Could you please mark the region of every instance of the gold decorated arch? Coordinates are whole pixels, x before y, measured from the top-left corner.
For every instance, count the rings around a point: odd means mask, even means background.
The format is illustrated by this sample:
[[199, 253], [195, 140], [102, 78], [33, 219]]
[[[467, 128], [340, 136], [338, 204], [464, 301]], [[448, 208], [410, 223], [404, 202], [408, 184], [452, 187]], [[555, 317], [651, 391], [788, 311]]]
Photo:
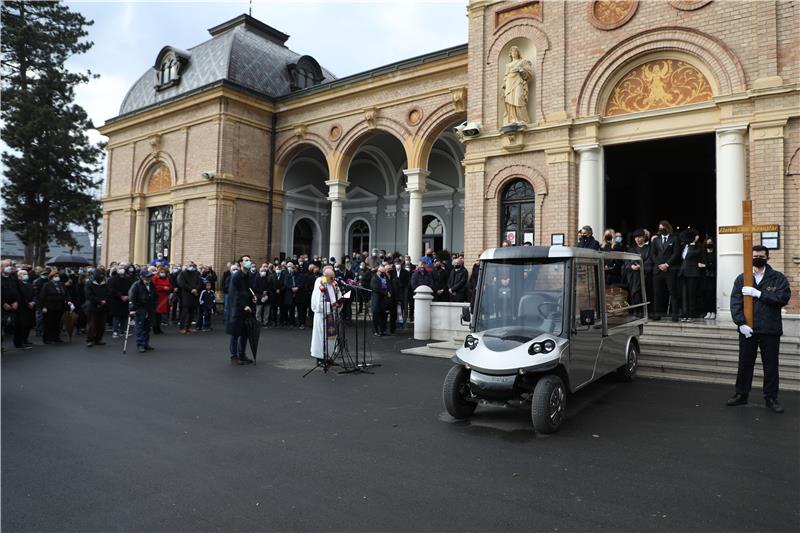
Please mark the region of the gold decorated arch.
[[659, 59], [650, 61], [636, 67], [623, 76], [616, 84], [611, 92], [606, 104], [604, 115], [609, 116], [666, 108], [712, 100], [713, 94], [712, 88], [706, 76], [692, 65], [679, 59]]
[[148, 180], [146, 190], [149, 193], [155, 193], [169, 190], [172, 184], [170, 173], [165, 165], [161, 164], [156, 167], [152, 172]]

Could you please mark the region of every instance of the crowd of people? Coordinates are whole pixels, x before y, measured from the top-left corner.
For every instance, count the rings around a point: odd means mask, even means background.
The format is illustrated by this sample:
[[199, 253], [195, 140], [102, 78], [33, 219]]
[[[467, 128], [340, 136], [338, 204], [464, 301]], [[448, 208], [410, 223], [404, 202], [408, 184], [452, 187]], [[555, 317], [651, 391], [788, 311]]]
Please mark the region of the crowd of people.
[[[344, 321], [350, 321], [355, 313], [371, 315], [374, 336], [390, 335], [414, 321], [413, 293], [420, 285], [430, 286], [435, 302], [471, 302], [479, 271], [476, 261], [469, 273], [462, 255], [428, 249], [416, 265], [409, 256], [374, 248], [369, 252], [354, 251], [343, 258], [296, 255], [256, 265], [250, 258], [228, 262], [220, 277], [211, 264], [173, 264], [161, 254], [146, 265], [113, 262], [106, 267], [33, 267], [3, 260], [2, 285], [3, 328], [17, 349], [31, 349], [30, 332], [47, 344], [61, 343], [63, 332], [85, 334], [87, 347], [103, 344], [106, 330], [116, 339], [127, 335], [131, 313], [139, 351], [151, 350], [149, 339], [144, 337], [142, 324], [147, 323], [148, 333], [161, 334], [165, 326], [176, 325], [180, 335], [212, 330], [212, 318], [221, 304], [226, 325], [231, 313], [231, 278], [238, 270], [247, 274], [247, 290], [252, 294], [252, 312], [264, 328], [306, 328], [314, 317], [310, 303], [314, 286], [326, 264], [332, 267], [336, 282], [353, 293], [341, 311]], [[627, 287], [636, 300], [639, 267], [644, 270], [651, 319], [656, 320], [667, 314], [674, 321], [716, 317], [716, 255], [713, 240], [690, 228], [677, 235], [668, 221], [659, 221], [657, 234], [652, 235], [645, 229], [634, 231], [628, 244], [622, 234], [609, 228], [603, 232], [602, 243], [595, 239], [590, 226], [580, 228], [577, 246], [602, 251], [629, 251], [642, 256], [641, 267], [635, 262], [607, 262], [606, 284]], [[217, 291], [222, 291], [222, 300], [217, 301]]]
[[606, 262], [605, 284], [627, 287], [633, 297], [632, 304], [642, 303], [641, 293], [636, 286], [640, 282], [639, 269], [643, 269], [648, 300], [649, 319], [657, 321], [668, 314], [674, 322], [689, 322], [695, 319], [716, 319], [716, 252], [713, 238], [706, 235], [703, 239], [696, 229], [690, 228], [677, 234], [666, 219], [658, 223], [657, 233], [652, 236], [648, 229], [637, 229], [630, 235], [631, 241], [626, 243], [623, 235], [611, 228], [604, 230], [602, 243], [595, 239], [591, 226], [584, 226], [579, 230], [577, 247], [603, 251], [625, 251], [638, 254], [642, 259], [641, 266], [635, 262]]
[[[221, 303], [226, 326], [233, 308], [229, 301], [235, 289], [231, 285], [232, 275], [238, 271], [247, 272], [247, 289], [253, 295], [252, 311], [264, 328], [305, 328], [314, 315], [310, 305], [314, 284], [326, 265], [332, 266], [336, 281], [355, 293], [342, 310], [343, 320], [350, 321], [354, 313], [371, 314], [374, 336], [389, 335], [413, 322], [413, 291], [422, 284], [431, 287], [435, 301], [467, 302], [476, 277], [469, 279], [462, 256], [428, 249], [418, 264], [412, 264], [410, 256], [374, 249], [370, 252], [355, 252], [340, 259], [298, 255], [257, 265], [250, 258], [229, 262], [220, 277], [212, 266], [189, 261], [181, 265], [171, 263], [161, 253], [147, 266], [115, 261], [107, 266], [66, 267], [18, 265], [10, 260], [3, 260], [2, 287], [3, 331], [13, 339], [14, 348], [31, 350], [31, 332], [45, 344], [63, 343], [63, 333], [85, 335], [87, 347], [105, 344], [104, 335], [108, 331], [115, 340], [130, 335], [129, 327], [132, 323], [138, 351], [152, 350], [148, 334], [162, 334], [165, 326], [176, 325], [182, 335], [212, 330], [212, 318]], [[222, 300], [217, 302], [217, 291], [222, 291]]]

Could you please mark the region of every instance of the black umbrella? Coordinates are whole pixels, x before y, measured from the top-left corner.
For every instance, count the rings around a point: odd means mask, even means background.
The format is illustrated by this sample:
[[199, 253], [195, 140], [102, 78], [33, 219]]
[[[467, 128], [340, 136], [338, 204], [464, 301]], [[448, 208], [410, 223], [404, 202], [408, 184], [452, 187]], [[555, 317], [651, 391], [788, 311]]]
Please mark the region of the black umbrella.
[[249, 313], [248, 315], [244, 320], [248, 341], [253, 355], [254, 365], [257, 358], [257, 352], [261, 331], [261, 324], [256, 317]]
[[58, 266], [56, 267], [65, 266], [85, 266], [90, 265], [90, 262], [83, 257], [76, 255], [65, 254], [56, 256], [49, 260], [46, 264], [48, 266]]

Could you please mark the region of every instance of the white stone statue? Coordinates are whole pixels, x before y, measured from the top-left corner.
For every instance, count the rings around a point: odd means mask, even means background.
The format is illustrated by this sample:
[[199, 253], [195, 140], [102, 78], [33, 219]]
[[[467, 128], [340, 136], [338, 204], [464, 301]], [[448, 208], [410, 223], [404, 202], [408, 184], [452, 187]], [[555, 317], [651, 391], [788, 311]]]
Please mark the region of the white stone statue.
[[505, 107], [503, 125], [524, 124], [530, 122], [528, 111], [529, 83], [533, 78], [534, 73], [531, 61], [526, 59], [522, 58], [518, 47], [513, 45], [510, 49], [510, 58], [505, 70], [503, 90]]

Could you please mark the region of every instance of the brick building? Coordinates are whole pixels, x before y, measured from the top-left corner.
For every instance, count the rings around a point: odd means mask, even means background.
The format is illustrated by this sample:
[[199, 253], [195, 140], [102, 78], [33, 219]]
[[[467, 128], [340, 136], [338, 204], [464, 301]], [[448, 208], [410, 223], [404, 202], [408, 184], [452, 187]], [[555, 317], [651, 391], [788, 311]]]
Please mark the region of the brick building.
[[[781, 224], [781, 235], [770, 262], [789, 276], [796, 295], [800, 288], [800, 7], [793, 1], [727, 2], [717, 0], [527, 1], [472, 0], [468, 3], [469, 45], [436, 52], [338, 80], [311, 57], [286, 48], [288, 36], [244, 14], [212, 29], [210, 40], [186, 51], [167, 45], [126, 96], [119, 114], [100, 130], [109, 137], [103, 261], [127, 259], [142, 262], [165, 247], [174, 261], [194, 260], [219, 264], [246, 251], [260, 259], [301, 252], [340, 256], [347, 251], [373, 247], [410, 252], [415, 258], [425, 245], [465, 252], [469, 259], [504, 240], [545, 245], [559, 239], [572, 244], [579, 224], [628, 232], [669, 218], [676, 227], [692, 226], [716, 238], [716, 226], [741, 224], [741, 199], [753, 200], [754, 222]], [[503, 126], [503, 75], [514, 45], [531, 65], [525, 125]], [[725, 309], [733, 277], [741, 270], [741, 238], [722, 235], [719, 239], [719, 305]], [[458, 141], [451, 128], [466, 120], [478, 124], [479, 134]]]

